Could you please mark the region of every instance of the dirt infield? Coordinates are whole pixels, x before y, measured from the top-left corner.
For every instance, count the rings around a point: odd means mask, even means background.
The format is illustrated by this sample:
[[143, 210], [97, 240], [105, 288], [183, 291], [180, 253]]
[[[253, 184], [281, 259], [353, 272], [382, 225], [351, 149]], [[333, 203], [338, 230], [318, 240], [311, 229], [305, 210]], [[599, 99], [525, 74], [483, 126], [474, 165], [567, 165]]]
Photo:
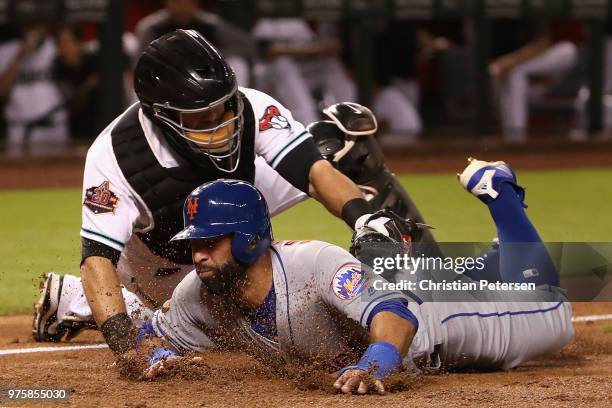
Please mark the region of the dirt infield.
[[[612, 321], [576, 324], [576, 336], [573, 342], [558, 354], [537, 360], [507, 372], [422, 375], [402, 381], [404, 390], [381, 396], [347, 396], [334, 394], [326, 378], [306, 378], [307, 382], [300, 386], [295, 380], [278, 378], [261, 365], [243, 354], [227, 353], [213, 353], [203, 356], [203, 362], [191, 369], [188, 375], [160, 379], [154, 382], [130, 381], [119, 378], [116, 368], [110, 366], [113, 360], [109, 350], [86, 350], [0, 356], [0, 387], [59, 387], [72, 389], [68, 403], [60, 406], [91, 407], [143, 407], [245, 406], [286, 407], [290, 406], [391, 407], [520, 406], [568, 406], [608, 407], [612, 405], [610, 386], [612, 375]], [[0, 350], [52, 345], [32, 342], [29, 331], [31, 321], [30, 316], [0, 317]], [[575, 304], [575, 315], [612, 314], [612, 303]], [[88, 332], [70, 343], [81, 345], [100, 342], [101, 338], [96, 332]], [[0, 406], [42, 406], [34, 404], [12, 403], [0, 401]]]

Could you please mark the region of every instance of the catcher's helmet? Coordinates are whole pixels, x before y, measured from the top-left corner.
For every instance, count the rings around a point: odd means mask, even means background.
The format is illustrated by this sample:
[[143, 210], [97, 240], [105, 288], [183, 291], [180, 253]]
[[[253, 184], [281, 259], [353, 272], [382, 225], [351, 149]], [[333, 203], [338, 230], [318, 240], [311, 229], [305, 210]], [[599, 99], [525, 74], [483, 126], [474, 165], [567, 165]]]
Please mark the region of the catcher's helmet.
[[207, 156], [218, 169], [228, 173], [236, 170], [240, 155], [240, 141], [243, 119], [243, 107], [234, 73], [217, 49], [195, 30], [176, 30], [150, 43], [138, 60], [134, 74], [134, 87], [145, 114], [158, 124], [165, 126], [169, 132], [168, 140], [180, 150]]
[[272, 238], [271, 225], [267, 206], [263, 195], [252, 185], [244, 181], [221, 179], [204, 184], [192, 191], [185, 202], [184, 207], [184, 229], [171, 239], [180, 240], [204, 238], [212, 238], [232, 234], [232, 254], [237, 261], [247, 264], [251, 264], [261, 257], [271, 244]]

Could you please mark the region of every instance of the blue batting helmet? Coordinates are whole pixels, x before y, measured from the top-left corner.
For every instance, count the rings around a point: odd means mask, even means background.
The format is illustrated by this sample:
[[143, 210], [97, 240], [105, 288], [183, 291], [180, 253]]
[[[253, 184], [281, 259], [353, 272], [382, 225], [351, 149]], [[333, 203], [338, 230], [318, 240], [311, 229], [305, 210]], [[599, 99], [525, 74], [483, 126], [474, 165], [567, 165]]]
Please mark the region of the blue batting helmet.
[[203, 184], [190, 193], [185, 202], [183, 211], [185, 228], [171, 239], [180, 240], [217, 237], [233, 233], [232, 242], [232, 254], [237, 261], [248, 264], [252, 264], [263, 255], [266, 250], [270, 247], [272, 239], [271, 225], [267, 206], [263, 195], [252, 185], [243, 181], [223, 179]]

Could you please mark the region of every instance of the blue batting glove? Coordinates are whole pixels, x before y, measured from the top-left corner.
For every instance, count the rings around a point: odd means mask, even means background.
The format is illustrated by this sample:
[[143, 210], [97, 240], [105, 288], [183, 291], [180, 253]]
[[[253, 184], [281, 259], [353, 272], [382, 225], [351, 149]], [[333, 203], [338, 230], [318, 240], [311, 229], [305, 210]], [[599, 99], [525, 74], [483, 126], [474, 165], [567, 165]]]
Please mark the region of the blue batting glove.
[[173, 357], [178, 357], [178, 354], [173, 350], [168, 348], [162, 347], [156, 347], [152, 353], [149, 357], [148, 362], [150, 367], [163, 360], [166, 360]]
[[348, 370], [357, 369], [369, 372], [377, 378], [382, 379], [388, 376], [397, 370], [401, 366], [402, 360], [400, 351], [393, 345], [387, 342], [377, 342], [369, 345], [369, 346], [357, 364], [345, 367], [337, 372], [338, 377]]

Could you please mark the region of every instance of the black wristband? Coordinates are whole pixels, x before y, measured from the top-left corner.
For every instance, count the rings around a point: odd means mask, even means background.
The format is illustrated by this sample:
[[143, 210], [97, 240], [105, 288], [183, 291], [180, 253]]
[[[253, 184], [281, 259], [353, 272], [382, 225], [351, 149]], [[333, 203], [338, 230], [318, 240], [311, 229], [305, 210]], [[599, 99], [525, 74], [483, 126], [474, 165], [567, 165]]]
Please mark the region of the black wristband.
[[134, 327], [130, 318], [126, 313], [119, 313], [107, 319], [101, 327], [101, 331], [109, 347], [117, 357], [132, 349], [136, 348], [136, 337], [132, 329]]
[[292, 148], [281, 160], [274, 168], [282, 177], [295, 187], [309, 195], [309, 176], [312, 166], [318, 161], [323, 159], [312, 138], [308, 137], [298, 145]]
[[93, 256], [97, 256], [106, 258], [110, 260], [116, 266], [120, 258], [121, 252], [102, 243], [82, 237], [81, 239], [82, 243], [82, 251], [81, 266], [87, 257]]
[[372, 211], [370, 204], [366, 200], [362, 198], [355, 198], [345, 203], [341, 211], [341, 217], [347, 224], [351, 229], [353, 229], [358, 218], [365, 214], [371, 213]]

